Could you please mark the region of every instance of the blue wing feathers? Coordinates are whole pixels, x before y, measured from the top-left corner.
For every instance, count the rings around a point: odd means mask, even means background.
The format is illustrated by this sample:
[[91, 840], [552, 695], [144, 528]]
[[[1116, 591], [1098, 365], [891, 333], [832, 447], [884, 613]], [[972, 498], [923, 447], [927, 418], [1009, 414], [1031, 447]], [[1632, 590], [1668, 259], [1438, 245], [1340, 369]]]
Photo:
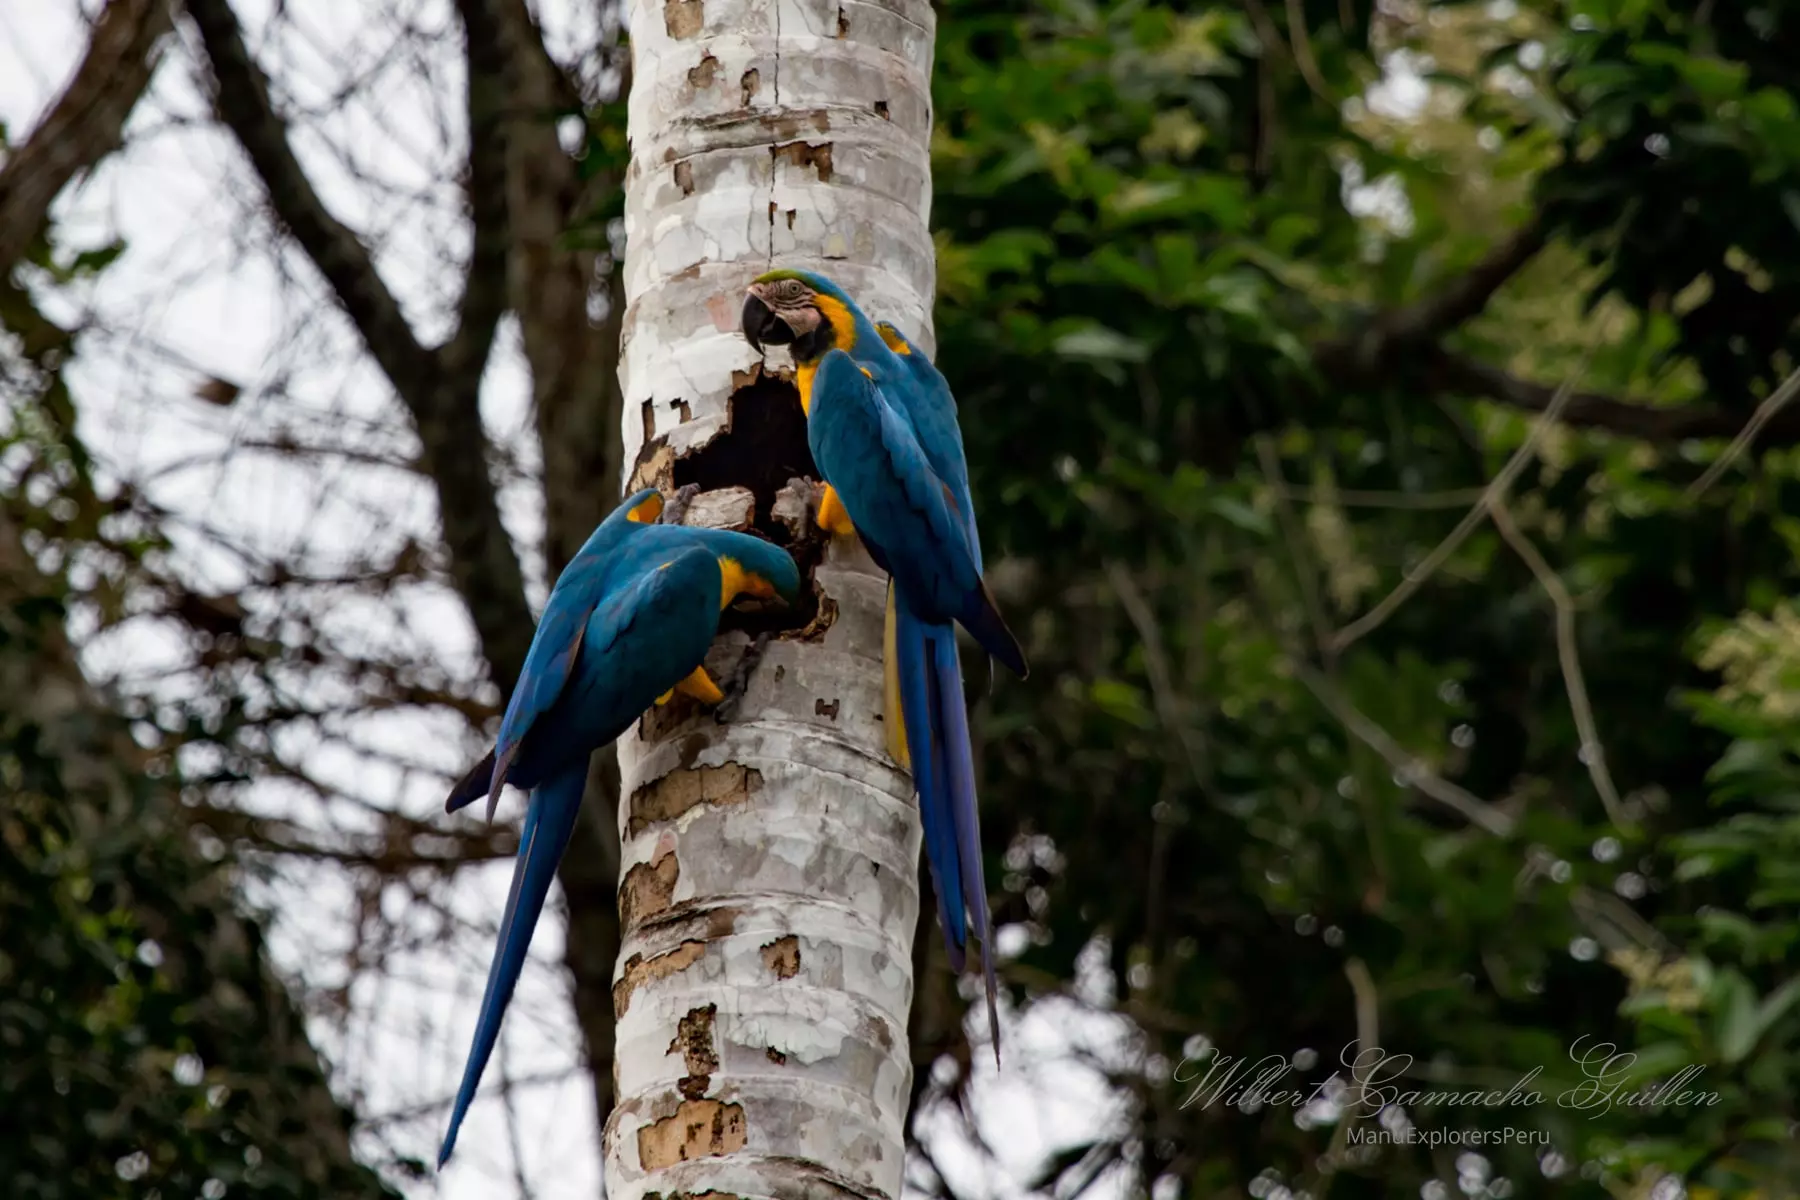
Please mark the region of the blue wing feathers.
[[[962, 516], [970, 553], [978, 573], [986, 573], [955, 398], [945, 377], [921, 351], [914, 347], [909, 355], [894, 355], [908, 379], [902, 403], [935, 472], [952, 488], [958, 513]], [[988, 688], [991, 693], [994, 678], [991, 653], [983, 656]], [[895, 327], [886, 327], [907, 342]]]
[[957, 615], [958, 619], [987, 653], [1000, 661], [1021, 678], [1027, 677], [1028, 667], [1021, 646], [1001, 615], [986, 582], [981, 580], [975, 589], [964, 595], [962, 606]]
[[712, 552], [696, 547], [682, 553], [665, 569], [653, 567], [598, 608], [591, 619], [581, 657], [562, 695], [537, 724], [529, 749], [543, 748], [544, 764], [522, 762], [514, 771], [515, 781], [525, 787], [555, 770], [554, 759], [572, 747], [605, 745], [623, 733], [657, 698], [701, 663], [716, 631], [721, 577]]
[[446, 812], [455, 812], [488, 794], [495, 767], [495, 753], [490, 749], [484, 756], [454, 787], [446, 802]]
[[512, 772], [514, 760], [534, 724], [550, 710], [562, 692], [579, 657], [587, 624], [606, 582], [603, 565], [591, 560], [573, 563], [553, 588], [518, 682], [513, 690], [496, 740], [494, 771], [488, 789], [490, 821], [505, 783]]
[[961, 619], [987, 650], [1008, 663], [1023, 665], [1023, 656], [986, 591], [970, 546], [965, 500], [958, 498], [955, 487], [934, 473], [911, 426], [847, 354], [834, 350], [825, 356], [814, 379], [809, 441], [822, 472], [838, 491], [865, 542], [879, 545], [898, 588], [907, 593], [918, 616], [936, 625]]
[[636, 565], [630, 553], [617, 553], [636, 535], [655, 527], [634, 524], [629, 514], [656, 491], [644, 488], [616, 507], [594, 531], [554, 583], [522, 669], [506, 706], [492, 754], [458, 783], [446, 803], [446, 811], [454, 812], [484, 796], [490, 796], [489, 820], [504, 783], [512, 780], [512, 759], [536, 721], [557, 701], [577, 658], [589, 616], [607, 592], [608, 585]]

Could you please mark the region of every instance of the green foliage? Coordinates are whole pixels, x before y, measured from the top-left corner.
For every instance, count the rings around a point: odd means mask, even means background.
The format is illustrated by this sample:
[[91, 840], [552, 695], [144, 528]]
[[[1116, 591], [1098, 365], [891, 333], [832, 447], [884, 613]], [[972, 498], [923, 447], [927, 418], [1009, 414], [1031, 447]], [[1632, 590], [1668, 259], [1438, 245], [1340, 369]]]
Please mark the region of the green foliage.
[[[279, 1147], [270, 1155], [250, 1136], [246, 1092], [234, 1093], [220, 1070], [209, 1072], [195, 1050], [194, 997], [160, 970], [165, 952], [132, 911], [132, 901], [146, 890], [166, 888], [167, 857], [142, 855], [134, 837], [77, 828], [60, 776], [64, 765], [42, 753], [31, 730], [18, 730], [0, 767], [13, 802], [0, 823], [0, 968], [0, 1091], [19, 1099], [4, 1121], [15, 1129], [0, 1140], [0, 1174], [17, 1197], [139, 1197], [153, 1185], [191, 1196], [221, 1183], [256, 1195], [303, 1195], [296, 1179], [282, 1170]], [[0, 653], [31, 653], [9, 640]]]
[[[1583, 384], [1647, 408], [1706, 404], [1742, 420], [1792, 365], [1799, 252], [1791, 6], [1620, 2], [1414, 5], [1073, 3], [996, 7], [951, 2], [938, 25], [934, 215], [940, 260], [939, 359], [957, 389], [990, 554], [1029, 558], [1033, 679], [991, 700], [984, 790], [995, 847], [1016, 836], [998, 919], [1033, 931], [1015, 979], [1071, 979], [1081, 950], [1103, 934], [1120, 1009], [1143, 1031], [1150, 1067], [1119, 1078], [1138, 1106], [1119, 1143], [1066, 1157], [1067, 1188], [1111, 1155], [1186, 1195], [1414, 1195], [1428, 1181], [1462, 1187], [1455, 1150], [1347, 1145], [1337, 1121], [1195, 1102], [1172, 1072], [1201, 1037], [1231, 1057], [1311, 1053], [1310, 1088], [1359, 1035], [1417, 1063], [1409, 1085], [1503, 1086], [1537, 1067], [1548, 1101], [1528, 1109], [1417, 1103], [1406, 1114], [1422, 1130], [1532, 1129], [1554, 1145], [1485, 1145], [1480, 1169], [1518, 1194], [1642, 1195], [1668, 1175], [1696, 1194], [1785, 1194], [1798, 1170], [1788, 1129], [1800, 1112], [1799, 896], [1800, 640], [1794, 635], [1796, 454], [1779, 445], [1737, 467], [1697, 502], [1687, 487], [1721, 448], [1553, 428], [1507, 500], [1515, 539], [1484, 520], [1386, 620], [1346, 645], [1341, 632], [1418, 569], [1531, 432], [1533, 415], [1493, 404], [1435, 365], [1454, 354], [1554, 386], [1585, 357]], [[1391, 334], [1386, 315], [1451, 286], [1529, 218], [1548, 242], [1470, 322], [1456, 319], [1352, 371], [1318, 349]], [[1611, 1044], [1639, 1053], [1619, 1083], [1687, 1078], [1701, 1102], [1576, 1108], [1555, 1101], [1585, 1080], [1571, 1047]], [[1431, 103], [1409, 116], [1373, 111], [1363, 97], [1399, 50], [1432, 82]], [[1551, 596], [1521, 539], [1568, 592], [1572, 649], [1605, 758], [1586, 747]], [[1428, 793], [1440, 778], [1489, 808], [1498, 836]]]
[[[338, 1118], [304, 1041], [292, 1042], [298, 1024], [247, 923], [219, 903], [230, 896], [222, 871], [196, 854], [156, 760], [134, 772], [131, 744], [111, 714], [71, 697], [62, 637], [63, 605], [54, 595], [10, 592], [0, 620], [0, 655], [10, 697], [0, 721], [5, 737], [0, 768], [9, 799], [0, 830], [0, 1092], [13, 1099], [0, 1119], [0, 1176], [20, 1199], [233, 1195], [302, 1197], [387, 1194], [343, 1152], [323, 1152], [331, 1134], [311, 1119]], [[38, 701], [25, 699], [19, 683], [38, 680]]]

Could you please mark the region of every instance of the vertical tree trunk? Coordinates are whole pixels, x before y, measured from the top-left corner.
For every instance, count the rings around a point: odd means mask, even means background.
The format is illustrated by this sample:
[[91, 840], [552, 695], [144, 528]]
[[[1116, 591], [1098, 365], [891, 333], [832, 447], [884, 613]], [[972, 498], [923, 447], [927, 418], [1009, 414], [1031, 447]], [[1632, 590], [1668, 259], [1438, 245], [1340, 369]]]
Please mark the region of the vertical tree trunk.
[[[928, 86], [934, 15], [920, 0], [667, 0], [633, 3], [623, 385], [630, 482], [703, 488], [687, 519], [756, 529], [792, 547], [817, 584], [817, 610], [742, 619], [708, 659], [718, 675], [747, 689], [727, 720], [678, 698], [620, 741], [623, 942], [615, 978], [617, 1106], [605, 1132], [606, 1186], [612, 1200], [681, 1194], [759, 1197], [900, 1195], [904, 1123], [911, 1073], [906, 1035], [918, 886], [919, 829], [909, 778], [886, 757], [880, 721], [883, 580], [859, 548], [820, 545], [795, 477], [813, 473], [788, 363], [760, 363], [737, 328], [745, 284], [774, 265], [823, 270], [850, 290], [876, 319], [891, 319], [927, 344], [934, 269], [929, 233]], [[758, 652], [750, 632], [774, 635]]]

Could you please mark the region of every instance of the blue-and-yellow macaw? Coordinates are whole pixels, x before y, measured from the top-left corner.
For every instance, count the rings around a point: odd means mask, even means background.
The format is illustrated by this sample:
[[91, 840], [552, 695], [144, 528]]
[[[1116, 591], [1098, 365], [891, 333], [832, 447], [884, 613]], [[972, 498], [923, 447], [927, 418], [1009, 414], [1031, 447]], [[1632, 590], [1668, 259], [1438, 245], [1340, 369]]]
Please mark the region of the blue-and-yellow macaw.
[[962, 440], [953, 398], [940, 373], [891, 329], [886, 337], [839, 287], [817, 274], [777, 270], [752, 282], [743, 310], [743, 330], [753, 346], [790, 344], [814, 459], [827, 484], [818, 523], [836, 533], [858, 532], [873, 559], [891, 575], [886, 652], [890, 753], [913, 772], [942, 928], [954, 969], [963, 970], [970, 918], [980, 934], [991, 1028], [998, 1057], [992, 922], [983, 878], [974, 769], [953, 623], [961, 623], [987, 652], [1024, 677], [1028, 664], [985, 584]]
[[469, 1056], [438, 1161], [445, 1164], [493, 1048], [554, 874], [574, 828], [592, 752], [620, 736], [647, 708], [666, 702], [677, 690], [712, 704], [724, 698], [701, 664], [717, 632], [721, 612], [741, 595], [792, 601], [800, 585], [798, 568], [786, 551], [748, 534], [656, 524], [664, 505], [659, 492], [648, 488], [632, 496], [602, 522], [555, 582], [504, 716], [494, 749], [455, 787], [445, 805], [452, 812], [488, 795], [490, 818], [504, 783], [530, 791], [514, 875]]

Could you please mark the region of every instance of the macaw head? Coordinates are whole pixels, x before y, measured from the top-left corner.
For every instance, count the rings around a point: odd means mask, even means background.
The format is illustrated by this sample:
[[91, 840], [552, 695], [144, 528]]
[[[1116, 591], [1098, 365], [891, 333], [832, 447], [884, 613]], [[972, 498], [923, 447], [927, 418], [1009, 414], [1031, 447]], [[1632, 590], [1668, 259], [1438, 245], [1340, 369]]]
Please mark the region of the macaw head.
[[741, 595], [765, 601], [777, 599], [791, 605], [797, 598], [801, 586], [798, 566], [787, 551], [771, 543], [750, 535], [736, 534], [731, 536], [729, 544], [719, 547], [718, 557], [722, 578], [722, 609]]
[[764, 274], [749, 284], [742, 314], [742, 327], [747, 340], [759, 352], [767, 345], [791, 345], [796, 362], [814, 362], [832, 348], [851, 350], [856, 340], [856, 311], [847, 294], [822, 275], [791, 270], [780, 270]]

